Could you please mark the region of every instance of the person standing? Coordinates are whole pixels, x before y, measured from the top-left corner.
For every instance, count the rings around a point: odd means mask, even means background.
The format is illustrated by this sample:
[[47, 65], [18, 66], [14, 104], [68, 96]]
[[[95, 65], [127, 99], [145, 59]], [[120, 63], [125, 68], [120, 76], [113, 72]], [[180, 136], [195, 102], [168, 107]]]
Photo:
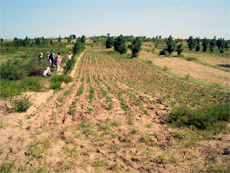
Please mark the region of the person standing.
[[60, 72], [61, 60], [61, 56], [59, 51], [58, 54], [58, 55], [56, 59], [56, 71], [57, 73]]
[[51, 53], [47, 52], [47, 59], [50, 64], [51, 64], [51, 62], [50, 57], [49, 59], [50, 54]]
[[41, 61], [43, 57], [43, 53], [41, 51], [39, 55], [39, 60]]
[[53, 49], [50, 55], [49, 54], [49, 59], [51, 62], [51, 68], [54, 68], [53, 63], [54, 65], [54, 53]]
[[69, 52], [68, 59], [69, 60], [71, 60], [72, 56], [71, 52]]

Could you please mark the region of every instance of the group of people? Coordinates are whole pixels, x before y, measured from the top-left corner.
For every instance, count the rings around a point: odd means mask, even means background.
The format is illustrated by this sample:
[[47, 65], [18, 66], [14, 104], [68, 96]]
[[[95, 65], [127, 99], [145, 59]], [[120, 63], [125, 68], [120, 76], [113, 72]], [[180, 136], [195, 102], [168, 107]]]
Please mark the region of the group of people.
[[[51, 53], [47, 52], [47, 60], [49, 61], [51, 68], [54, 68], [54, 65], [56, 65], [56, 72], [59, 73], [60, 71], [61, 62], [64, 57], [63, 55], [62, 57], [59, 51], [58, 54], [56, 58], [54, 60], [54, 52], [53, 49]], [[46, 67], [48, 68], [45, 70], [44, 69], [43, 75], [44, 77], [51, 76], [51, 72], [50, 67]], [[70, 60], [72, 59], [72, 55], [70, 51], [67, 57], [69, 61]], [[39, 59], [40, 61], [43, 59], [43, 55], [42, 51], [39, 55]]]

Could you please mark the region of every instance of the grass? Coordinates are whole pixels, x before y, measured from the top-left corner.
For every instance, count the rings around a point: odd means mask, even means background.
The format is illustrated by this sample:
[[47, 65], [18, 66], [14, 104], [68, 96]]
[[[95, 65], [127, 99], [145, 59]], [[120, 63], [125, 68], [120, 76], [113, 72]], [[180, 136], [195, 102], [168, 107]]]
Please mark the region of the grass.
[[179, 127], [184, 126], [190, 126], [193, 128], [203, 130], [212, 130], [210, 131], [218, 130], [222, 130], [226, 129], [226, 123], [223, 123], [229, 121], [230, 115], [230, 111], [229, 113], [230, 107], [229, 102], [224, 102], [226, 103], [221, 103], [217, 104], [207, 105], [200, 108], [192, 109], [185, 106], [184, 107], [176, 108], [173, 111], [169, 116], [168, 118], [168, 122], [174, 124], [174, 125]]
[[70, 76], [62, 74], [63, 75], [54, 75], [51, 77], [51, 81], [50, 88], [53, 89], [57, 90], [61, 89], [61, 85], [64, 81], [64, 83], [68, 83], [72, 81], [72, 78]]
[[7, 98], [18, 95], [23, 92], [30, 91], [41, 91], [45, 89], [45, 83], [49, 82], [46, 80], [49, 80], [42, 77], [36, 76], [37, 77], [33, 76], [31, 77], [27, 77], [21, 80], [15, 81], [14, 80], [2, 79], [0, 77], [0, 91], [1, 89], [0, 96], [2, 98]]

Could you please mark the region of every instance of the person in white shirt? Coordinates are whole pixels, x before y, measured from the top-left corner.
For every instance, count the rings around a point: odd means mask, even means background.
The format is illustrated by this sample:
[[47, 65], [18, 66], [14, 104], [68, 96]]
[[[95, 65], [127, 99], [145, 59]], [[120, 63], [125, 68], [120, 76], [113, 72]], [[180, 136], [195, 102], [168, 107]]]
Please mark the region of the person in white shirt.
[[71, 52], [69, 52], [68, 59], [69, 61], [72, 57], [72, 56]]
[[44, 70], [43, 75], [44, 77], [51, 76], [51, 72], [49, 67], [48, 66], [46, 70]]

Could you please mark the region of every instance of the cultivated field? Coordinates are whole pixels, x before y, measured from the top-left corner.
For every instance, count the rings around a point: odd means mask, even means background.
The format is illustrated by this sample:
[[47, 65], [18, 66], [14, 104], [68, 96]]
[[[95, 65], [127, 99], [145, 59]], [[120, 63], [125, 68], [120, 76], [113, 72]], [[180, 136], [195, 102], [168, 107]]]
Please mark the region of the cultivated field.
[[[73, 81], [63, 87], [64, 89], [58, 92], [47, 91], [43, 96], [34, 97], [37, 103], [36, 107], [32, 107], [25, 113], [13, 113], [8, 110], [1, 110], [0, 120], [0, 160], [1, 166], [5, 166], [5, 170], [12, 167], [13, 172], [30, 172], [34, 171], [47, 172], [145, 172], [182, 172], [215, 171], [222, 170], [229, 171], [229, 146], [230, 138], [229, 129], [219, 133], [192, 129], [184, 127], [179, 128], [171, 126], [166, 120], [168, 115], [172, 112], [172, 107], [186, 105], [193, 108], [228, 100], [229, 94], [225, 91], [212, 88], [198, 86], [172, 77], [139, 60], [125, 58], [115, 53], [110, 49], [105, 49], [99, 46], [87, 48], [78, 59], [72, 74]], [[230, 76], [223, 76], [228, 82]], [[166, 66], [165, 64], [161, 65], [154, 61], [158, 66]], [[193, 75], [192, 70], [188, 74]], [[174, 69], [169, 65], [170, 70]]]

